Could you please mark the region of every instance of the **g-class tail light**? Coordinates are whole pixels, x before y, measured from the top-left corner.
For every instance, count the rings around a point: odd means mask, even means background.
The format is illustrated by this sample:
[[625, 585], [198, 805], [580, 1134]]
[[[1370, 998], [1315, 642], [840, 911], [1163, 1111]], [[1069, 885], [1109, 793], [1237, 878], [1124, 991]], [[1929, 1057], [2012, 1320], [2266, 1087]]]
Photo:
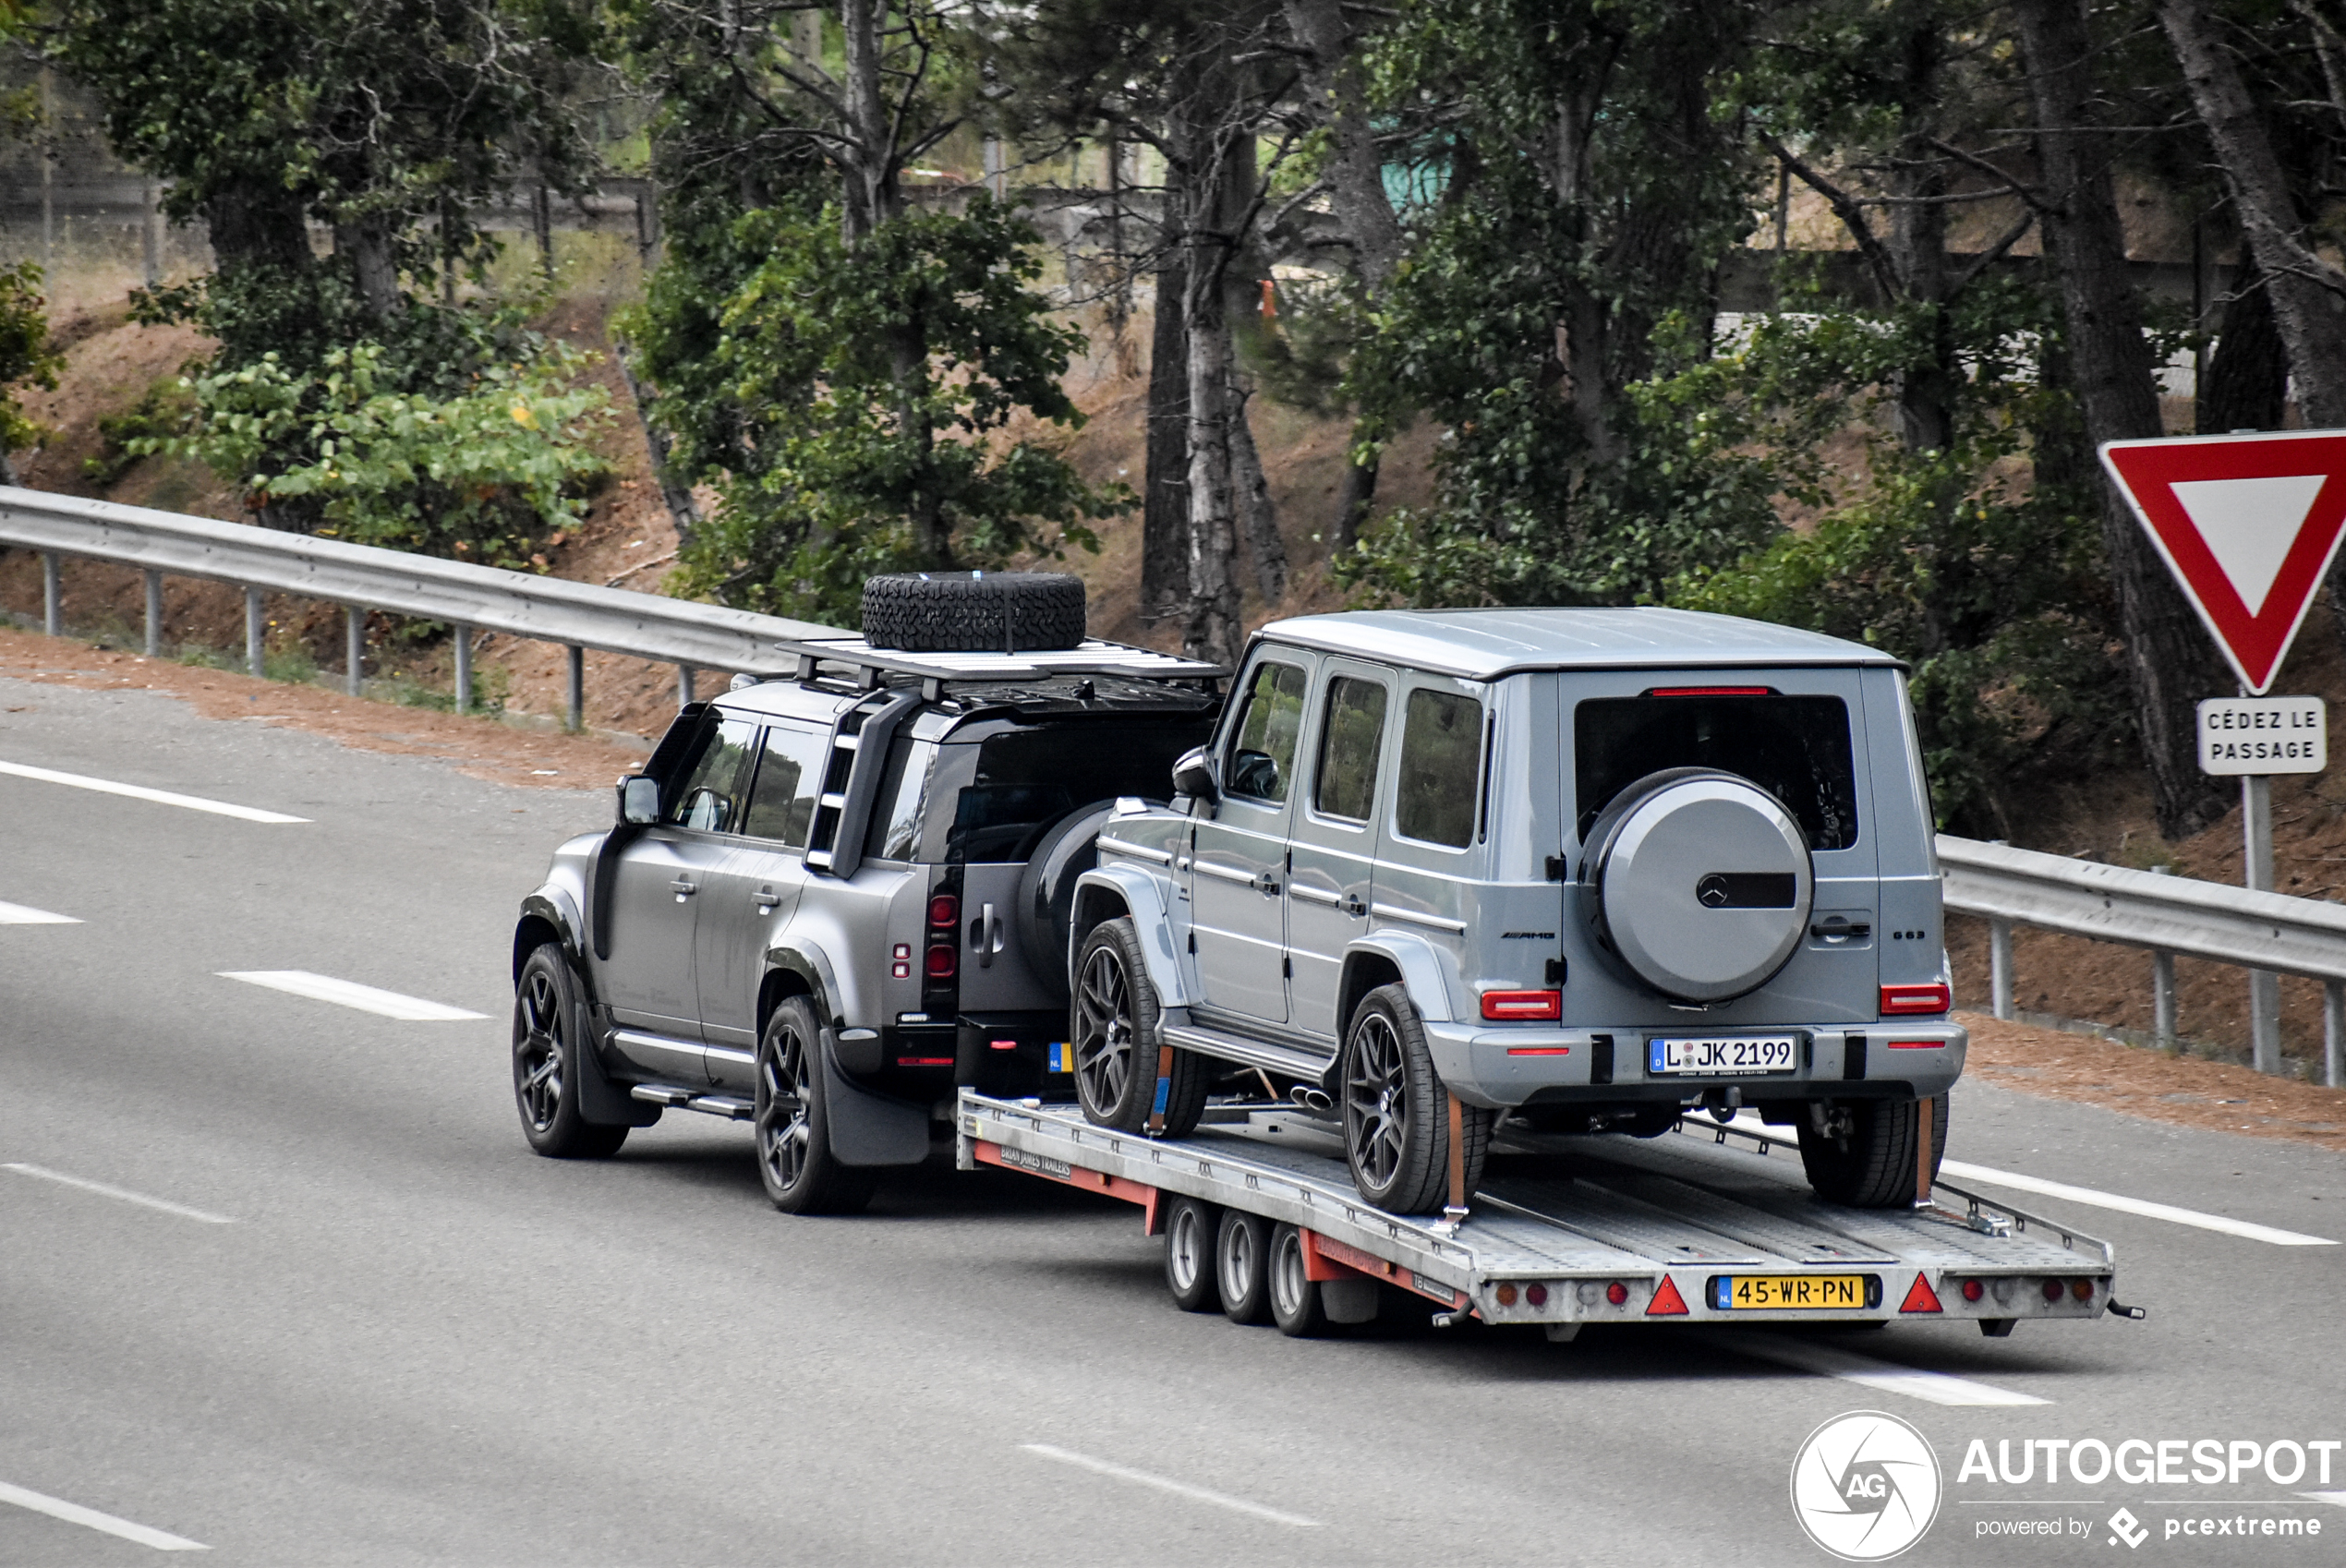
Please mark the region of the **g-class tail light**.
[[1880, 989], [1880, 1013], [1884, 1016], [1905, 1016], [1946, 1013], [1952, 1008], [1951, 988], [1942, 982], [1922, 984], [1882, 985]]
[[1558, 1020], [1561, 1016], [1561, 993], [1557, 990], [1506, 990], [1483, 992], [1481, 1000], [1481, 1016], [1488, 1021]]

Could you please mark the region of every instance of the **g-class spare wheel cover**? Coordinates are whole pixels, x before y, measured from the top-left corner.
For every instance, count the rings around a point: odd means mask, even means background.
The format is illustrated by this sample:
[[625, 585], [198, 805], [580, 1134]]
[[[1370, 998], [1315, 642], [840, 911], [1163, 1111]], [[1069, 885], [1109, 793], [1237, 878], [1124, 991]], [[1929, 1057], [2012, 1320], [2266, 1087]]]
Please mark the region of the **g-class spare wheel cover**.
[[1629, 786], [1607, 806], [1591, 829], [1582, 869], [1583, 897], [1608, 945], [1634, 975], [1665, 995], [1693, 1002], [1720, 1002], [1766, 984], [1797, 949], [1811, 911], [1815, 879], [1805, 833], [1787, 807], [1750, 780], [1711, 769], [1679, 768], [1655, 773]]

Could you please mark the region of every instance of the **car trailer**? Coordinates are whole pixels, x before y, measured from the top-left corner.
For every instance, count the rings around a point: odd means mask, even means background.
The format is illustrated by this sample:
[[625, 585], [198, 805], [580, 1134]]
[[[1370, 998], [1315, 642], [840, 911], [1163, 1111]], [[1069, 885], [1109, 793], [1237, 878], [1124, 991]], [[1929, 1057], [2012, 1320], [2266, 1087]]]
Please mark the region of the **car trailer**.
[[959, 1165], [1017, 1171], [1140, 1204], [1147, 1234], [1166, 1236], [1167, 1282], [1179, 1302], [1305, 1334], [1376, 1317], [1383, 1291], [1399, 1290], [1439, 1308], [1434, 1321], [1538, 1326], [1563, 1342], [1590, 1323], [1977, 1321], [1985, 1334], [2001, 1338], [2021, 1320], [2143, 1316], [2114, 1300], [2115, 1255], [2108, 1244], [2060, 1223], [1938, 1181], [1929, 1206], [1870, 1211], [1826, 1204], [1766, 1155], [1779, 1138], [1689, 1115], [1662, 1138], [1519, 1136], [1500, 1128], [1493, 1166], [1464, 1220], [1384, 1213], [1359, 1197], [1333, 1128], [1290, 1107], [1213, 1105], [1193, 1135], [1166, 1140], [1089, 1124], [1076, 1106], [996, 1099], [964, 1089], [957, 1104]]

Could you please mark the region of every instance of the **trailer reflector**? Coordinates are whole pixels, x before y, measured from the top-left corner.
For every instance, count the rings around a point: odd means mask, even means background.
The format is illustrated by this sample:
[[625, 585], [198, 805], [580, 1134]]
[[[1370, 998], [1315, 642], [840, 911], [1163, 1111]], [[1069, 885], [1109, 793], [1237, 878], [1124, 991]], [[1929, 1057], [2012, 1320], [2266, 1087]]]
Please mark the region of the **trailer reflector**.
[[1944, 1309], [1924, 1273], [1918, 1272], [1900, 1309], [1902, 1313], [1941, 1313]]
[[1668, 1315], [1686, 1315], [1688, 1310], [1673, 1281], [1665, 1273], [1646, 1311], [1647, 1316]]

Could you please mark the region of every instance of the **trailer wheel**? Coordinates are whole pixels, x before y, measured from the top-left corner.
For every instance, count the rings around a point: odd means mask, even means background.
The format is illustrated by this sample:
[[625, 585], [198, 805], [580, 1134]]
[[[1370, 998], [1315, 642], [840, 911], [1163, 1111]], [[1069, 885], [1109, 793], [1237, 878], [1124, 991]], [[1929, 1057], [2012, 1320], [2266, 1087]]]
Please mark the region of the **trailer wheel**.
[[[1799, 1145], [1804, 1168], [1814, 1191], [1825, 1200], [1861, 1208], [1896, 1208], [1909, 1205], [1916, 1200], [1917, 1141], [1920, 1129], [1921, 1101], [1870, 1100], [1848, 1104], [1849, 1124], [1845, 1134], [1820, 1133], [1812, 1126], [1802, 1128]], [[1949, 1094], [1941, 1094], [1929, 1102], [1932, 1117], [1932, 1167], [1934, 1177], [1943, 1158], [1949, 1117]]]
[[1318, 1337], [1327, 1332], [1329, 1322], [1318, 1284], [1309, 1279], [1300, 1231], [1293, 1224], [1282, 1223], [1276, 1227], [1270, 1242], [1267, 1279], [1270, 1310], [1276, 1325], [1288, 1337]]
[[[1449, 1128], [1445, 1093], [1434, 1069], [1417, 1013], [1402, 985], [1389, 984], [1369, 992], [1356, 1010], [1346, 1036], [1340, 1069], [1347, 1155], [1358, 1189], [1372, 1204], [1397, 1213], [1421, 1213], [1443, 1208], [1448, 1181]], [[1469, 1193], [1479, 1184], [1494, 1116], [1487, 1108], [1461, 1106], [1465, 1183]]]
[[1218, 1224], [1215, 1252], [1215, 1269], [1217, 1292], [1224, 1313], [1233, 1323], [1261, 1324], [1269, 1319], [1268, 1263], [1270, 1224], [1264, 1218], [1235, 1210], [1224, 1210]]
[[[1093, 928], [1078, 957], [1070, 1029], [1079, 1099], [1089, 1121], [1137, 1134], [1148, 1130], [1158, 1081], [1160, 1008], [1144, 964], [1135, 923], [1129, 917], [1117, 917]], [[1210, 1085], [1206, 1061], [1192, 1052], [1175, 1049], [1164, 1110], [1163, 1137], [1183, 1137], [1194, 1129], [1203, 1111]]]
[[1172, 1200], [1164, 1224], [1166, 1277], [1176, 1304], [1185, 1312], [1204, 1312], [1219, 1306], [1215, 1262], [1218, 1207], [1195, 1199], [1181, 1197]]

